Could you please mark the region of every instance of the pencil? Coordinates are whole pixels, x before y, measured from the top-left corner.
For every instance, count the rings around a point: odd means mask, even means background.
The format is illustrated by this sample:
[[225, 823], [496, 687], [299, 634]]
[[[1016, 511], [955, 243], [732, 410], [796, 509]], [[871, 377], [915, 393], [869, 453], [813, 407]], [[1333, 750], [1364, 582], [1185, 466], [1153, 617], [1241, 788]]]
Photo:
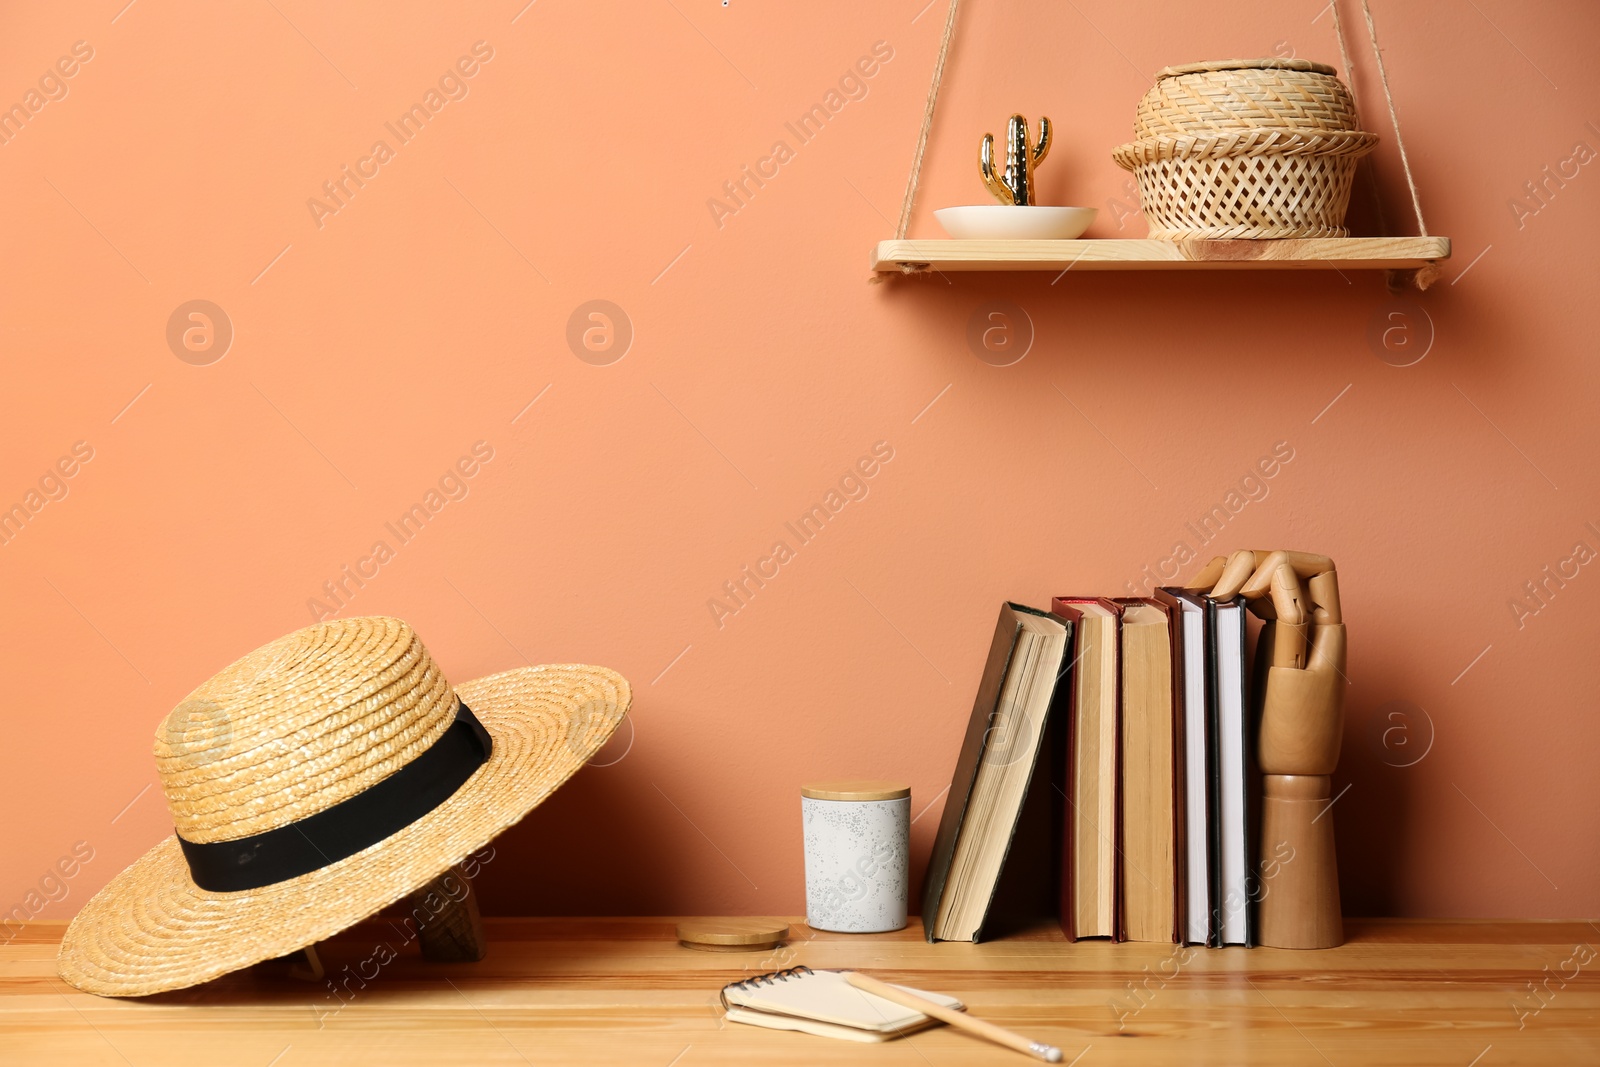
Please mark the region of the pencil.
[[1029, 1039], [992, 1023], [946, 1007], [858, 972], [844, 972], [845, 980], [854, 987], [929, 1016], [1003, 1046], [1035, 1057], [1047, 1063], [1060, 1063], [1063, 1057], [1059, 1048]]

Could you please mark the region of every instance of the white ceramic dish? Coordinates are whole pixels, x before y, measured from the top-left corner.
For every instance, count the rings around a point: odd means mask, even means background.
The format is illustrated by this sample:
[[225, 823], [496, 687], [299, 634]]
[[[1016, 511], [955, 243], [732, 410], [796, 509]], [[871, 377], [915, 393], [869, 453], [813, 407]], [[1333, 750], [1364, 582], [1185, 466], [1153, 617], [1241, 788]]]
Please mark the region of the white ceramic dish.
[[1049, 206], [1010, 206], [997, 204], [948, 207], [934, 211], [937, 220], [950, 237], [958, 239], [1055, 239], [1064, 240], [1077, 238], [1092, 224], [1098, 212], [1095, 208]]

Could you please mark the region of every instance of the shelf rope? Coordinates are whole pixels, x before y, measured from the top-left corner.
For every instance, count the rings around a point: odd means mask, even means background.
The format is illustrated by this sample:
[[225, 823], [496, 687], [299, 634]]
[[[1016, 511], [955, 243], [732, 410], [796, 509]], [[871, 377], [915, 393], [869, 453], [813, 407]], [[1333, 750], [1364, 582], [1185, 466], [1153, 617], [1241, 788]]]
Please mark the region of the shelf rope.
[[[955, 31], [960, 0], [951, 0], [926, 100], [914, 156], [895, 237], [904, 240], [908, 231], [939, 92]], [[1417, 187], [1404, 141], [1369, 1], [1360, 0], [1387, 107], [1393, 128], [1405, 178], [1409, 189], [1420, 236], [1428, 236]], [[1333, 22], [1346, 77], [1351, 79], [1353, 92], [1354, 69], [1337, 0], [1332, 0]]]
[[959, 0], [951, 0], [926, 102], [915, 153], [896, 232], [896, 239], [904, 239], [907, 234], [938, 95], [957, 20]]
[[[1360, 0], [1387, 107], [1390, 115], [1403, 170], [1409, 189], [1420, 236], [1428, 236], [1420, 202], [1420, 197], [1410, 164], [1374, 23], [1368, 0]], [[1354, 71], [1340, 13], [1338, 0], [1332, 0], [1333, 21], [1346, 77], [1351, 79], [1353, 92]]]

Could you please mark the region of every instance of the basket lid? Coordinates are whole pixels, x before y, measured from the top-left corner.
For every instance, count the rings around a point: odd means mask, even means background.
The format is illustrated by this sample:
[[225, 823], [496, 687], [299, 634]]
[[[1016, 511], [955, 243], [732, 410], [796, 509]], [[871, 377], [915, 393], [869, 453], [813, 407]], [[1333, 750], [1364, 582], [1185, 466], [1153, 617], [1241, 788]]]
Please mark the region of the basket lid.
[[1279, 69], [1300, 71], [1332, 76], [1336, 74], [1335, 68], [1329, 65], [1308, 60], [1289, 58], [1260, 58], [1256, 59], [1236, 59], [1195, 63], [1168, 67], [1158, 72], [1157, 79], [1185, 74], [1216, 71], [1250, 69]]

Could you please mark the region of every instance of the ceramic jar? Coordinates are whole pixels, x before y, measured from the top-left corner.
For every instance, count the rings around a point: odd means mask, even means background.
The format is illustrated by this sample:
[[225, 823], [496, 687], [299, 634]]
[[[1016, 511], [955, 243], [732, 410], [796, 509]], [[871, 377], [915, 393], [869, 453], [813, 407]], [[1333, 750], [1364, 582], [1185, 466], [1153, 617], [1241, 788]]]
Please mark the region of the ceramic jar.
[[836, 781], [811, 783], [802, 788], [801, 810], [804, 842], [808, 924], [815, 929], [851, 934], [895, 931], [906, 926], [909, 877], [910, 788], [900, 783], [871, 781]]

